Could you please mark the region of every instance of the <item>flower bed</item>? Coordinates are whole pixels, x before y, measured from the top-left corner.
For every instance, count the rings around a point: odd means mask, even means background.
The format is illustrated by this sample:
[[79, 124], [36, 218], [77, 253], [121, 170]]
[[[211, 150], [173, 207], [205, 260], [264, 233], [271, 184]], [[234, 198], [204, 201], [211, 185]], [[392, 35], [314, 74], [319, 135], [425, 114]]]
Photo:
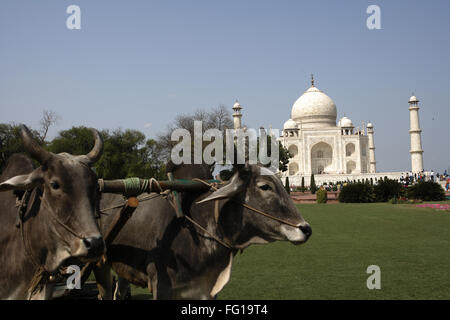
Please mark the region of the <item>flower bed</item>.
[[440, 210], [450, 210], [450, 204], [419, 204], [421, 205], [416, 205], [416, 207], [421, 207], [421, 208], [425, 207]]

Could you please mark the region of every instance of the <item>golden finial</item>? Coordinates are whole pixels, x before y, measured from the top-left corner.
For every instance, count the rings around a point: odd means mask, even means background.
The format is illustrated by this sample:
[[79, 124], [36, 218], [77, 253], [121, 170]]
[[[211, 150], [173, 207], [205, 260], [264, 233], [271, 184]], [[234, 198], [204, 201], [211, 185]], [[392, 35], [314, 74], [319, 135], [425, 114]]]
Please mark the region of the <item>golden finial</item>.
[[314, 87], [314, 77], [312, 73], [311, 76], [311, 86]]

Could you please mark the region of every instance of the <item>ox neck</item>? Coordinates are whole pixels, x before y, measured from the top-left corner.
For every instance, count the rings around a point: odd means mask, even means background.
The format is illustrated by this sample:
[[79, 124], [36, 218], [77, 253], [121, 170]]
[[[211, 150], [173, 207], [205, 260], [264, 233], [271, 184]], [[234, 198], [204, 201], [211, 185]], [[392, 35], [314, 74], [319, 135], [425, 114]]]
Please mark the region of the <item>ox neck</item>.
[[[36, 269], [42, 267], [46, 272], [53, 273], [57, 271], [60, 265], [59, 261], [65, 256], [64, 252], [65, 250], [58, 245], [60, 236], [55, 228], [51, 217], [46, 208], [41, 202], [44, 201], [42, 192], [39, 188], [35, 188], [30, 199], [27, 211], [24, 217], [22, 225], [23, 231], [23, 243], [26, 247], [25, 249], [31, 264], [32, 263]], [[50, 257], [57, 257], [57, 259], [50, 259]], [[18, 232], [21, 233], [22, 229]]]
[[[215, 201], [211, 201], [201, 205], [193, 204], [191, 207], [190, 213], [193, 219], [202, 225], [215, 235], [229, 243], [235, 251], [244, 249], [254, 243], [261, 243], [256, 238], [255, 233], [246, 222], [245, 211], [246, 209], [241, 204], [243, 200], [238, 195], [237, 197], [218, 201], [218, 215], [216, 221], [215, 212]], [[202, 196], [196, 199], [194, 203], [202, 198]]]

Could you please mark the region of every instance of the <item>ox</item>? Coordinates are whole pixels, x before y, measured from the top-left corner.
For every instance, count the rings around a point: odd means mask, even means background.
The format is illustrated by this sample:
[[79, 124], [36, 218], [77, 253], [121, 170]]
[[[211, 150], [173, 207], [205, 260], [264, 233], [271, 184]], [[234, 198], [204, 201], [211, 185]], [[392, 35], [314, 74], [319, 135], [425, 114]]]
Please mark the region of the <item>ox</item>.
[[[104, 243], [95, 220], [95, 213], [98, 208], [99, 199], [96, 174], [88, 167], [100, 158], [103, 148], [103, 142], [98, 132], [92, 129], [95, 137], [95, 145], [87, 155], [75, 156], [66, 153], [56, 154], [44, 150], [33, 140], [29, 131], [24, 125], [19, 129], [25, 150], [42, 165], [35, 170], [30, 159], [23, 155], [14, 155], [8, 160], [8, 164], [0, 177], [0, 191], [10, 191], [0, 193], [0, 299], [47, 299], [51, 297], [55, 279], [60, 267], [76, 261], [81, 262], [98, 260], [105, 251]], [[17, 198], [24, 197], [27, 192], [30, 196], [27, 207], [20, 220], [18, 218]], [[19, 221], [19, 228], [15, 225]]]
[[[148, 287], [155, 299], [213, 299], [223, 288], [230, 279], [233, 257], [236, 253], [252, 244], [261, 244], [279, 240], [287, 240], [295, 244], [304, 243], [311, 234], [311, 227], [303, 219], [278, 178], [266, 168], [254, 165], [242, 165], [226, 185], [216, 191], [182, 195], [182, 205], [184, 212], [207, 230], [207, 234], [192, 223], [182, 218], [177, 218], [174, 208], [164, 197], [156, 195], [150, 200], [140, 203], [138, 208], [108, 249], [106, 263], [94, 270], [98, 284], [100, 295], [105, 299], [113, 298], [111, 268], [119, 275], [119, 282], [114, 294], [115, 299], [124, 298], [128, 282], [143, 287]], [[121, 202], [121, 198], [111, 194], [104, 194], [102, 198], [102, 207], [110, 207]], [[193, 178], [199, 175], [187, 173], [189, 166], [181, 166], [179, 172], [174, 172], [174, 178]], [[117, 210], [102, 216], [102, 229], [106, 230], [117, 213]], [[256, 213], [242, 205], [245, 204], [271, 215], [274, 219]], [[199, 166], [201, 178], [210, 178]]]

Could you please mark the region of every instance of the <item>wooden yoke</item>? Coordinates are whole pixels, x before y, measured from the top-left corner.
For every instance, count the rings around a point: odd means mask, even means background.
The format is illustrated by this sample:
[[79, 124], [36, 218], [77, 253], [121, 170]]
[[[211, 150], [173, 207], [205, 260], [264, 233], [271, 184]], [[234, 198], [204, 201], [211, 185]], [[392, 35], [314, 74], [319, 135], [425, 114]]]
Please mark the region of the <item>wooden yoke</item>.
[[[114, 220], [111, 224], [109, 229], [105, 233], [103, 237], [107, 249], [112, 243], [123, 227], [130, 218], [139, 204], [139, 200], [135, 197], [130, 197], [122, 208], [119, 215], [116, 216]], [[89, 276], [97, 262], [91, 262], [86, 264], [81, 271], [81, 285], [83, 285]], [[106, 257], [104, 255], [101, 261], [101, 263], [106, 261]]]

